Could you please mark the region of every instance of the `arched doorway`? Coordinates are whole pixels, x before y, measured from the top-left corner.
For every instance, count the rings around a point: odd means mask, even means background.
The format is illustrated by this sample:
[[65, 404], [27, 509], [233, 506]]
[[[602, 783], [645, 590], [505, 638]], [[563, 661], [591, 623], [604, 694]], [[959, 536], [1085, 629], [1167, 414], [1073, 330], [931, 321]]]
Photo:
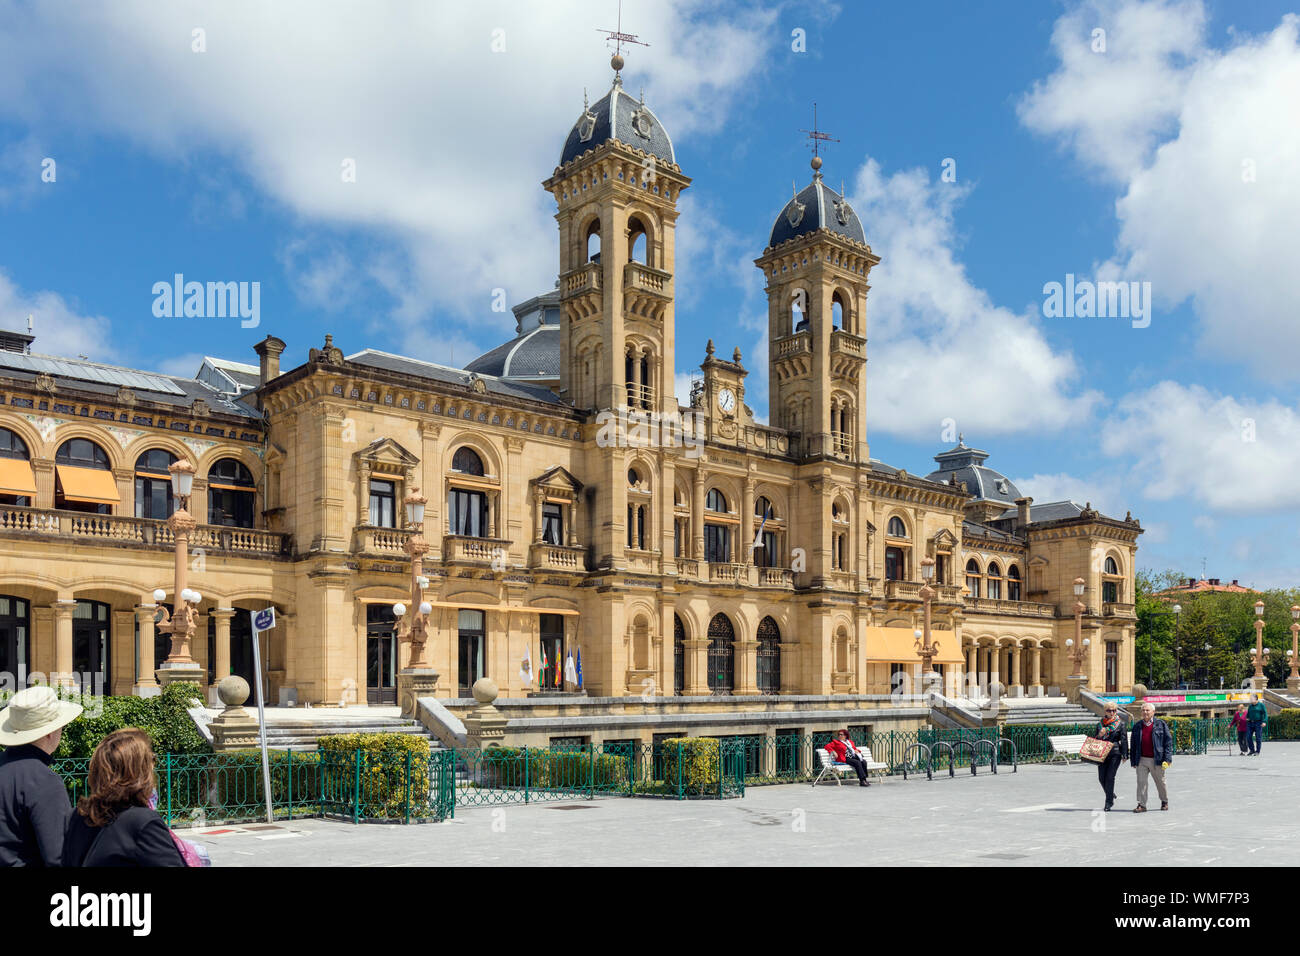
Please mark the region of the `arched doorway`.
[[710, 622], [708, 630], [708, 685], [711, 693], [716, 696], [725, 696], [730, 695], [734, 686], [734, 648], [735, 634], [733, 625], [725, 614], [719, 613], [714, 616]]
[[684, 645], [685, 639], [685, 631], [683, 623], [679, 615], [674, 614], [674, 695], [680, 695], [684, 694], [685, 649]]
[[778, 694], [781, 687], [780, 654], [780, 628], [772, 617], [766, 615], [759, 624], [757, 631], [757, 667], [756, 674], [758, 691], [763, 694]]

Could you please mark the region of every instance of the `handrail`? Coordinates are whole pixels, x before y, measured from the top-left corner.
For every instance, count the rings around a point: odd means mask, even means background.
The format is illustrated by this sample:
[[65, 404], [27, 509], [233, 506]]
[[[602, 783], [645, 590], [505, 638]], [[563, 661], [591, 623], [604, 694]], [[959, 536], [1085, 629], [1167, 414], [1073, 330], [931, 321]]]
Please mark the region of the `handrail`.
[[1018, 750], [1014, 741], [1008, 738], [1001, 737], [998, 742], [995, 754], [1001, 750], [1002, 744], [1010, 744], [1012, 755], [1013, 773], [1018, 773]]
[[930, 747], [921, 743], [917, 743], [909, 745], [904, 753], [902, 764], [901, 764], [905, 781], [908, 777], [910, 755], [914, 750], [918, 750], [924, 754], [927, 779], [933, 779], [932, 772], [932, 753]]
[[931, 752], [941, 747], [947, 750], [949, 759], [948, 766], [950, 777], [955, 777], [954, 762], [954, 750], [952, 745], [945, 741], [936, 741], [931, 748]]
[[997, 775], [996, 747], [994, 743], [986, 738], [981, 738], [974, 742], [974, 747], [977, 752], [986, 747], [989, 749], [989, 766], [992, 773]]
[[951, 745], [952, 759], [956, 759], [957, 751], [964, 747], [970, 751], [971, 760], [970, 767], [972, 776], [977, 775], [977, 762], [975, 745], [972, 741], [965, 739], [960, 739]]

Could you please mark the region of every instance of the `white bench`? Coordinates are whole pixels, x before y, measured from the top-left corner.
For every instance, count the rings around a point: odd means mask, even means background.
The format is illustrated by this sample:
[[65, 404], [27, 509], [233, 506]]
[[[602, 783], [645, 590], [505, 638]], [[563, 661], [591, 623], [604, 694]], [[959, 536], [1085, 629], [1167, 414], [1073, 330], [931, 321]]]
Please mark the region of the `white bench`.
[[[845, 772], [856, 774], [856, 770], [851, 764], [835, 761], [830, 752], [824, 748], [817, 748], [816, 753], [818, 758], [820, 771], [812, 782], [814, 788], [828, 772], [839, 786], [841, 783], [840, 775]], [[888, 771], [888, 764], [874, 761], [868, 747], [857, 747], [858, 751], [865, 762], [869, 776], [871, 772]]]
[[1059, 757], [1069, 764], [1071, 757], [1076, 757], [1088, 736], [1084, 734], [1072, 735], [1049, 736], [1049, 740], [1054, 753], [1048, 762], [1052, 762]]

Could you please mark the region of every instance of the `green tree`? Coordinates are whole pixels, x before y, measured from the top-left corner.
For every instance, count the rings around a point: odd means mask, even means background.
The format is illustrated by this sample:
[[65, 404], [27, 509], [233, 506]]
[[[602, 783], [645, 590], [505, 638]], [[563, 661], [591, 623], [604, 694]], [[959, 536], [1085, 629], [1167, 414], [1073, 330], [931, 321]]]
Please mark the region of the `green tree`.
[[1135, 673], [1137, 682], [1145, 682], [1149, 688], [1170, 687], [1173, 683], [1175, 669], [1173, 652], [1175, 624], [1172, 602], [1156, 597], [1158, 593], [1178, 584], [1182, 577], [1181, 573], [1173, 570], [1158, 572], [1147, 569], [1137, 571], [1135, 585], [1135, 610], [1137, 618], [1135, 633]]

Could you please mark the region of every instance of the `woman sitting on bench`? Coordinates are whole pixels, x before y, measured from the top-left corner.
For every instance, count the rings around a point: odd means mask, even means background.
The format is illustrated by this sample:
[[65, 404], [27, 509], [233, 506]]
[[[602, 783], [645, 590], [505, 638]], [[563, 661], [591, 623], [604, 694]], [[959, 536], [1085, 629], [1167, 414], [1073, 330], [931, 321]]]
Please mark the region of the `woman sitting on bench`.
[[850, 738], [846, 729], [840, 729], [836, 737], [831, 740], [826, 744], [826, 748], [834, 760], [850, 765], [858, 775], [860, 787], [870, 786], [867, 763], [861, 755]]

